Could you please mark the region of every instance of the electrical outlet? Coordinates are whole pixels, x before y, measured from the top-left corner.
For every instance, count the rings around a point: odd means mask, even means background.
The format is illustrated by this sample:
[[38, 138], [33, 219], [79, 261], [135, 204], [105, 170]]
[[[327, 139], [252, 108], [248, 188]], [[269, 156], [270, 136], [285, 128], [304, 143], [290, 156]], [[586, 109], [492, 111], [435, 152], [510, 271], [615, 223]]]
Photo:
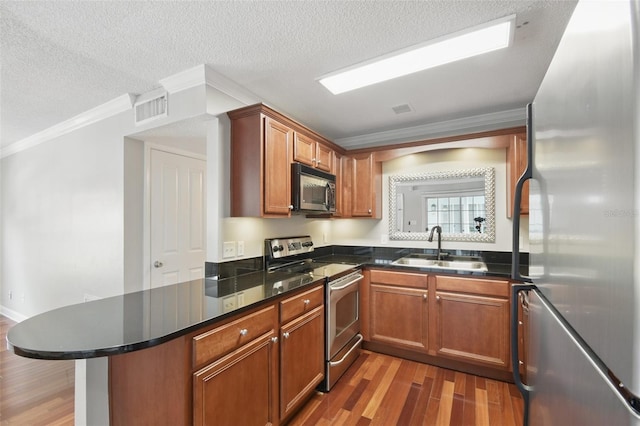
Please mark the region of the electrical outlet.
[[228, 258], [235, 257], [236, 255], [236, 244], [235, 240], [230, 242], [224, 242], [223, 245], [223, 258]]
[[237, 244], [237, 256], [244, 256], [244, 241], [238, 241]]

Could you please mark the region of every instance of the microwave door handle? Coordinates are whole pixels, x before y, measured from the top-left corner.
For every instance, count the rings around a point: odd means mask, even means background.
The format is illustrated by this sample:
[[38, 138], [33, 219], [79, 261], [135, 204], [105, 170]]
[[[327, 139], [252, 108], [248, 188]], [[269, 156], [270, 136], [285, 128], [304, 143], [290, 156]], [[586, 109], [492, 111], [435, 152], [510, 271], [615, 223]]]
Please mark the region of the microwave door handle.
[[332, 199], [333, 195], [331, 190], [331, 186], [328, 182], [325, 186], [325, 207], [327, 211], [331, 210]]

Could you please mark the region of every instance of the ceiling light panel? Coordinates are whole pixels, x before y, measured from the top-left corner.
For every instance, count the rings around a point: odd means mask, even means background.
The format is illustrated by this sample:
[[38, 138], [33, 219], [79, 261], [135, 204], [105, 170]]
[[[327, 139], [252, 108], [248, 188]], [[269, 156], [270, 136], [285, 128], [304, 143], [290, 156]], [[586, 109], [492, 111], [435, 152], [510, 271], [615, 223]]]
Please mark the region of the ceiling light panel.
[[508, 47], [513, 39], [513, 30], [515, 19], [515, 14], [496, 20], [393, 53], [384, 56], [319, 78], [319, 82], [334, 94], [338, 94], [438, 66], [485, 53]]

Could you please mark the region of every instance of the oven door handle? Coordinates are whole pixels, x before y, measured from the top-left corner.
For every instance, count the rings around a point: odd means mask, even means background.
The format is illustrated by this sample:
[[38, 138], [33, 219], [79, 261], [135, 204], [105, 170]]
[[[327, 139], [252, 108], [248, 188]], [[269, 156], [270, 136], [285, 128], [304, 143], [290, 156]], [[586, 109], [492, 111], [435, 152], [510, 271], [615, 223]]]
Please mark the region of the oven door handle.
[[364, 277], [363, 275], [359, 274], [358, 274], [356, 279], [352, 280], [345, 284], [337, 286], [329, 285], [330, 291], [338, 291], [346, 288], [363, 279]]
[[349, 349], [341, 359], [337, 361], [332, 361], [328, 363], [332, 367], [336, 366], [340, 364], [345, 361], [345, 360], [358, 346], [363, 340], [363, 336], [360, 334], [357, 335], [358, 338], [357, 342]]

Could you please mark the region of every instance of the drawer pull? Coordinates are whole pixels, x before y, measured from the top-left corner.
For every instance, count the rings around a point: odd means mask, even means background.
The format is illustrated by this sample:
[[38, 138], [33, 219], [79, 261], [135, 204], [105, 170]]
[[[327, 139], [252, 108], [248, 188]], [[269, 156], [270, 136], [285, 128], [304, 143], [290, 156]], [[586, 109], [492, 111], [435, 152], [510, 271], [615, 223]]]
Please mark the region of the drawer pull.
[[426, 300], [427, 300], [427, 296], [428, 298], [427, 294], [423, 294], [423, 299]]
[[439, 302], [441, 299], [441, 297], [440, 296], [436, 296], [436, 300]]
[[303, 302], [305, 305], [309, 305], [310, 303], [310, 299], [304, 299]]
[[290, 335], [290, 333], [288, 332], [284, 332], [283, 334], [283, 338], [288, 339]]
[[274, 342], [274, 344], [278, 342], [278, 337], [272, 337], [271, 340], [273, 344]]
[[248, 334], [248, 330], [246, 329], [241, 329], [240, 331], [240, 335], [242, 336], [246, 336]]

